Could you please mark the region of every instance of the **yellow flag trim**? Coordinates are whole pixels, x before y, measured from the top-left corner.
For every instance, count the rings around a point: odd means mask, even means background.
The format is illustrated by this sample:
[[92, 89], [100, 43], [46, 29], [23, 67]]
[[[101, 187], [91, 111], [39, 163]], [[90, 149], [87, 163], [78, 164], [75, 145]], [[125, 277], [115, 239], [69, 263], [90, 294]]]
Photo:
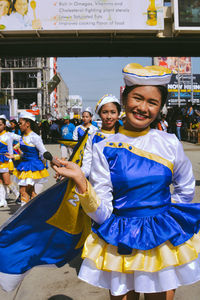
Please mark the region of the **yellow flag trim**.
[[[69, 179], [66, 191], [62, 201], [58, 209], [54, 215], [50, 219], [45, 222], [60, 229], [68, 233], [73, 234], [78, 234], [82, 233], [81, 237], [77, 245], [76, 244], [76, 249], [82, 247], [86, 238], [91, 230], [91, 221], [89, 217], [84, 212], [80, 205], [80, 201], [78, 197], [75, 193], [75, 185], [73, 180]], [[88, 134], [87, 134], [73, 157], [72, 161], [80, 166], [81, 166], [84, 151], [84, 147], [88, 138]]]

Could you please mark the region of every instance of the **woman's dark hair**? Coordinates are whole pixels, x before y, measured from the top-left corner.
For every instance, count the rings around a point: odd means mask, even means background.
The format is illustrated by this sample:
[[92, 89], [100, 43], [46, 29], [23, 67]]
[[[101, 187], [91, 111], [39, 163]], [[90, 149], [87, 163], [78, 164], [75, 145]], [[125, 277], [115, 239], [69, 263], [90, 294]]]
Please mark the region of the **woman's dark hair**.
[[0, 118], [0, 122], [1, 120], [3, 124], [6, 125], [6, 120], [4, 118]]
[[[158, 85], [154, 87], [157, 87], [161, 94], [161, 107], [162, 109], [166, 102], [167, 101], [168, 91], [166, 86], [165, 86]], [[124, 105], [126, 101], [129, 93], [134, 89], [138, 87], [141, 87], [141, 85], [135, 85], [131, 86], [125, 86], [125, 88], [122, 94], [123, 103]]]
[[39, 128], [36, 122], [32, 120], [27, 118], [23, 118], [25, 121], [30, 123], [30, 127], [32, 131], [33, 131], [37, 134], [39, 134]]
[[[116, 106], [118, 113], [119, 116], [121, 112], [121, 107], [119, 103], [115, 102], [110, 102], [112, 103]], [[104, 105], [101, 105], [103, 106], [99, 109], [98, 114], [100, 116], [101, 111]]]
[[116, 121], [115, 126], [115, 133], [118, 133], [119, 131], [119, 127], [122, 125], [118, 122], [120, 121]]
[[20, 129], [18, 123], [15, 119], [10, 120], [10, 123], [14, 123], [15, 125], [15, 126], [14, 130], [16, 134], [18, 134]]

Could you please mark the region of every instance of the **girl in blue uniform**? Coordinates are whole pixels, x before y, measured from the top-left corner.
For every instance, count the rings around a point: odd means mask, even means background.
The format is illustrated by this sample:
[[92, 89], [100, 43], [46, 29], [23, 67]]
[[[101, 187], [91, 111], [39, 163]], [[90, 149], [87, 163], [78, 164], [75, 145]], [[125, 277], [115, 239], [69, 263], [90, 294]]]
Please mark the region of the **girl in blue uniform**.
[[20, 188], [20, 192], [22, 205], [26, 203], [36, 195], [34, 188], [35, 183], [42, 183], [46, 182], [49, 175], [43, 163], [41, 158], [43, 153], [47, 151], [44, 145], [40, 136], [34, 132], [35, 122], [35, 117], [31, 113], [25, 112], [20, 115], [19, 122], [20, 129], [23, 136], [19, 138], [20, 145], [20, 149], [22, 152], [21, 160], [17, 166], [13, 173], [16, 181]]
[[[8, 128], [7, 134], [8, 133], [12, 140], [13, 146], [13, 154], [19, 154], [19, 145], [18, 141], [20, 138], [21, 133], [19, 129], [19, 126], [16, 120], [15, 121], [14, 119], [9, 122], [7, 119], [6, 123]], [[6, 192], [7, 197], [9, 198], [10, 190], [14, 195], [17, 202], [20, 195], [18, 188], [11, 180], [11, 175], [10, 178], [10, 184], [5, 186]], [[14, 168], [17, 166], [17, 161], [14, 161], [14, 165], [13, 162], [11, 165], [12, 168], [10, 168], [10, 175], [14, 174], [13, 173]], [[13, 161], [10, 159], [11, 162]], [[18, 147], [18, 151], [17, 149]]]
[[73, 133], [73, 140], [80, 140], [83, 135], [84, 135], [86, 130], [89, 128], [88, 135], [90, 135], [98, 130], [98, 128], [91, 124], [92, 120], [92, 113], [90, 109], [88, 108], [86, 108], [82, 113], [82, 118], [83, 124], [76, 126], [76, 127]]
[[[193, 200], [195, 188], [195, 181], [189, 159], [185, 156], [182, 145], [175, 135], [150, 128], [156, 119], [167, 98], [167, 90], [165, 86], [171, 79], [171, 71], [163, 67], [154, 66], [148, 67], [143, 67], [136, 64], [131, 64], [122, 69], [126, 86], [122, 96], [126, 114], [126, 121], [123, 128], [120, 128], [118, 133], [94, 145], [91, 171], [88, 183], [79, 167], [71, 162], [62, 162], [65, 167], [53, 167], [60, 175], [73, 178], [77, 186], [77, 192], [83, 208], [88, 215], [95, 221], [91, 233], [86, 239], [82, 255], [84, 259], [79, 274], [79, 278], [95, 286], [110, 289], [110, 299], [139, 299], [139, 293], [145, 293], [145, 299], [152, 300], [173, 299], [173, 290], [180, 286], [194, 283], [200, 280], [200, 203], [188, 203]], [[171, 183], [174, 188], [171, 194], [170, 190]]]
[[13, 154], [13, 150], [12, 139], [8, 132], [6, 132], [6, 119], [5, 115], [0, 115], [0, 207], [6, 207], [7, 205], [6, 197], [5, 186], [11, 186], [10, 176], [9, 171], [14, 168], [13, 167], [13, 163], [8, 160], [10, 159], [3, 154], [9, 153], [11, 155]]
[[101, 129], [97, 130], [96, 132], [89, 136], [84, 150], [84, 154], [81, 168], [84, 173], [86, 177], [88, 177], [90, 173], [92, 158], [92, 149], [94, 144], [99, 142], [107, 138], [118, 131], [119, 125], [118, 119], [121, 111], [121, 108], [119, 100], [114, 96], [112, 95], [106, 94], [99, 100], [96, 106], [95, 112], [100, 116], [102, 122], [102, 126]]

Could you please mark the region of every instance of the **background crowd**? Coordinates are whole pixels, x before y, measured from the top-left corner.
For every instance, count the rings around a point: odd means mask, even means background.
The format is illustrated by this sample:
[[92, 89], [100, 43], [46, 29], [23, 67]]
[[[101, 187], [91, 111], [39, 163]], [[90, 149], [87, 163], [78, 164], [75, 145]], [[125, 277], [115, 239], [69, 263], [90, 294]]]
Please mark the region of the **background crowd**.
[[[188, 130], [200, 129], [200, 109], [197, 105], [193, 105], [189, 102], [187, 105], [180, 107], [172, 107], [168, 108], [166, 114], [161, 114], [157, 124], [153, 125], [158, 128], [157, 129], [176, 134], [179, 140], [188, 141]], [[45, 144], [56, 143], [58, 138], [73, 139], [73, 130], [82, 123], [82, 119], [71, 119], [67, 113], [63, 118], [59, 119], [47, 120], [44, 115], [42, 120], [39, 124], [39, 129], [42, 139]], [[92, 124], [98, 128], [98, 122], [92, 121]], [[67, 131], [69, 127], [69, 132]]]
[[179, 140], [187, 141], [190, 131], [200, 129], [200, 108], [196, 105], [192, 105], [192, 103], [189, 103], [185, 106], [168, 108], [167, 114], [162, 114], [160, 118], [160, 120], [158, 124], [158, 129], [172, 133], [176, 134]]

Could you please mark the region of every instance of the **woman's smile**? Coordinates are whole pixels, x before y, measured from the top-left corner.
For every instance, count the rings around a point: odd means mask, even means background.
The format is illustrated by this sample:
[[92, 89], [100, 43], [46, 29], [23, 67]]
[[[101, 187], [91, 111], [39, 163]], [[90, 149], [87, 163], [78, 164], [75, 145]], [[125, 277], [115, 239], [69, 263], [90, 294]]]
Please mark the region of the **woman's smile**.
[[128, 95], [125, 104], [126, 118], [125, 129], [129, 130], [140, 131], [144, 130], [155, 120], [159, 113], [161, 106], [161, 94], [157, 87], [153, 86], [138, 86], [131, 91]]
[[133, 112], [134, 117], [138, 119], [139, 120], [143, 120], [149, 118], [147, 115], [142, 114], [138, 112], [133, 111], [132, 114]]

